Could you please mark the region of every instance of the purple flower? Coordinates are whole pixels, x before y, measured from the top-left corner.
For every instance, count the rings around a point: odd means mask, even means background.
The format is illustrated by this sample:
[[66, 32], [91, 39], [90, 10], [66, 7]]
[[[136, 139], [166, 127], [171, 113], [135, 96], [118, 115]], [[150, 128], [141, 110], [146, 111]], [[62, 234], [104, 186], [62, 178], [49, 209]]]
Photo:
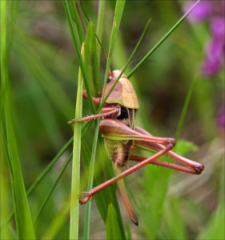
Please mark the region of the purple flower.
[[224, 106], [219, 110], [217, 118], [217, 127], [221, 129], [225, 129], [225, 106]]
[[219, 39], [215, 37], [210, 41], [210, 42], [206, 48], [206, 56], [203, 65], [203, 71], [206, 76], [208, 76], [212, 75], [217, 72], [222, 68], [223, 62], [222, 64], [224, 53], [224, 41], [223, 39]]
[[[198, 4], [188, 16], [188, 20], [192, 22], [199, 22], [204, 20], [208, 20], [209, 24], [210, 24], [211, 38], [210, 42], [206, 45], [205, 50], [205, 58], [202, 69], [205, 76], [210, 76], [218, 72], [222, 69], [224, 60], [225, 52], [225, 19], [224, 15], [225, 9], [225, 2], [209, 1], [203, 1]], [[195, 1], [190, 1], [184, 5], [185, 13], [193, 5]]]
[[211, 19], [211, 23], [210, 25], [211, 31], [214, 37], [222, 38], [220, 39], [222, 40], [225, 36], [225, 21], [224, 17], [215, 17]]
[[[191, 22], [196, 22], [201, 21], [206, 19], [211, 15], [213, 7], [214, 7], [212, 2], [206, 1], [202, 1], [194, 8], [188, 16], [187, 19]], [[194, 3], [193, 1], [189, 1], [189, 2], [185, 4], [184, 9], [185, 13], [186, 12], [194, 5]]]

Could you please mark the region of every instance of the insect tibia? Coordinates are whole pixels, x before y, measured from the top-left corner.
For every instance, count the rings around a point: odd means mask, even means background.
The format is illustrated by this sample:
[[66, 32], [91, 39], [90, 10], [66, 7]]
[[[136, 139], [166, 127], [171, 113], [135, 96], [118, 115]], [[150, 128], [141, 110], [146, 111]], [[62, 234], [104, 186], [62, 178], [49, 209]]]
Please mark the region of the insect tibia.
[[[120, 190], [121, 195], [126, 208], [129, 215], [134, 224], [138, 226], [138, 220], [134, 212], [127, 195], [126, 189], [124, 184], [124, 180], [122, 179], [121, 179], [117, 181], [118, 185], [118, 186]], [[117, 175], [121, 174], [121, 167], [117, 164], [114, 165], [114, 170], [116, 174]]]

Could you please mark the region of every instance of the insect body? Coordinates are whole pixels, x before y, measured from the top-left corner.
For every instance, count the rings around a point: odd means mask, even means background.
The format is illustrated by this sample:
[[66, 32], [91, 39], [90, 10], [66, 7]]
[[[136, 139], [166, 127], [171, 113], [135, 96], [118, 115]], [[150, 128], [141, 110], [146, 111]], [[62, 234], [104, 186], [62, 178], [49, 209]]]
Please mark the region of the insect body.
[[[104, 138], [106, 148], [111, 159], [114, 163], [115, 177], [99, 185], [87, 192], [85, 196], [80, 197], [80, 203], [83, 204], [87, 202], [93, 195], [110, 185], [117, 182], [124, 202], [127, 210], [133, 222], [138, 226], [138, 222], [127, 196], [125, 187], [122, 178], [128, 175], [149, 163], [170, 168], [181, 171], [194, 174], [199, 174], [204, 170], [204, 166], [201, 164], [188, 159], [173, 152], [171, 150], [175, 144], [175, 140], [172, 138], [168, 138], [154, 137], [143, 129], [139, 128], [134, 125], [136, 113], [139, 108], [138, 100], [132, 85], [124, 73], [122, 75], [107, 99], [102, 109], [102, 113], [70, 121], [69, 123], [86, 121], [102, 117], [100, 124], [100, 129], [101, 133]], [[153, 156], [146, 158], [131, 155], [132, 149], [140, 147], [155, 150], [156, 152]], [[109, 73], [109, 76], [106, 87], [105, 96], [107, 95], [113, 84], [121, 73], [118, 69]], [[157, 158], [165, 154], [187, 166], [185, 166], [159, 161]], [[93, 102], [98, 105], [101, 103], [102, 93], [99, 93], [99, 98], [93, 98]], [[137, 161], [137, 164], [129, 168], [128, 163], [130, 160]], [[86, 92], [83, 92], [83, 96], [86, 100], [88, 98]], [[124, 165], [127, 169], [122, 172], [121, 169]]]

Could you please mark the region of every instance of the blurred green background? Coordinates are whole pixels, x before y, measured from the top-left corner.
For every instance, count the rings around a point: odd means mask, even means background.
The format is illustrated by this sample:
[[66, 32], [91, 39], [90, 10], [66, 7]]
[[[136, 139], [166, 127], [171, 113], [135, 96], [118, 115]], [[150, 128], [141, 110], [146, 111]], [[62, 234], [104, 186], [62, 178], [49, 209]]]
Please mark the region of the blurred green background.
[[[119, 195], [118, 199], [125, 228], [130, 228], [132, 239], [224, 239], [224, 129], [219, 128], [216, 123], [218, 112], [221, 108], [224, 100], [224, 70], [210, 78], [204, 77], [201, 71], [201, 65], [204, 59], [204, 47], [211, 37], [207, 22], [194, 24], [184, 21], [160, 47], [135, 73], [130, 79], [137, 93], [140, 105], [136, 124], [156, 136], [167, 137], [175, 137], [183, 106], [194, 77], [196, 80], [179, 140], [184, 140], [193, 143], [185, 149], [180, 141], [176, 150], [187, 157], [205, 165], [205, 171], [199, 176], [190, 175], [159, 167], [148, 166], [127, 177], [126, 184], [130, 197], [139, 220], [139, 227], [134, 226], [130, 221]], [[26, 189], [28, 189], [73, 134], [71, 126], [67, 125], [68, 120], [73, 119], [77, 87], [78, 67], [79, 67], [62, 1], [12, 1], [8, 10], [14, 26], [10, 44], [10, 79], [14, 108], [13, 116], [16, 129], [16, 135], [24, 180]], [[185, 1], [127, 1], [125, 8], [113, 57], [112, 69], [121, 69], [134, 48], [149, 18], [152, 19], [148, 32], [129, 69], [133, 67], [149, 50], [178, 20], [182, 15], [182, 7]], [[68, 200], [71, 183], [71, 165], [68, 166], [51, 196], [35, 226], [36, 238], [51, 239], [68, 239], [69, 223]], [[36, 216], [38, 210], [48, 190], [55, 180], [72, 149], [72, 145], [61, 157], [50, 173], [32, 194], [28, 198], [32, 216]], [[92, 206], [90, 239], [106, 239], [105, 226], [93, 200]], [[102, 44], [107, 52], [113, 18], [115, 1], [106, 1], [105, 22]], [[95, 25], [98, 15], [98, 1], [83, 1], [83, 8]], [[95, 128], [92, 126], [85, 137], [90, 149]], [[103, 82], [106, 60], [102, 54], [100, 67], [101, 81]], [[80, 207], [80, 230], [82, 239], [84, 216], [84, 206]], [[10, 187], [10, 177], [7, 178], [9, 206], [13, 208]], [[81, 168], [82, 192], [87, 187], [82, 164]], [[88, 104], [84, 101], [83, 116], [91, 114]], [[104, 166], [98, 164], [96, 168], [106, 167], [111, 163], [107, 157]], [[85, 26], [89, 23], [84, 16]]]

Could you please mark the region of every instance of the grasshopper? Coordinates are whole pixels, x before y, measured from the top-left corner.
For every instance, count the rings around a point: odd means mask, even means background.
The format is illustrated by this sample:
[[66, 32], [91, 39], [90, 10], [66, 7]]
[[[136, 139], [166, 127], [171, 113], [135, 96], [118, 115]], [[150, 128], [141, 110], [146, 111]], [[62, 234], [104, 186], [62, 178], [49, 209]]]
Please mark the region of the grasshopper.
[[[134, 212], [127, 195], [123, 180], [124, 177], [139, 169], [147, 164], [152, 164], [165, 167], [192, 174], [200, 174], [204, 169], [204, 165], [181, 156], [171, 151], [175, 144], [175, 139], [171, 138], [156, 137], [134, 124], [137, 111], [138, 111], [139, 107], [138, 99], [132, 85], [125, 74], [122, 74], [119, 80], [106, 100], [101, 112], [102, 113], [78, 119], [71, 120], [69, 123], [89, 121], [98, 118], [103, 118], [100, 122], [100, 130], [104, 140], [107, 151], [114, 165], [116, 176], [97, 186], [82, 195], [79, 200], [81, 204], [84, 204], [92, 198], [97, 193], [103, 189], [116, 182], [117, 182], [126, 208], [131, 219], [138, 226], [138, 220]], [[145, 158], [138, 156], [131, 155], [132, 150], [137, 148], [148, 148], [157, 152], [149, 158]], [[106, 96], [113, 84], [119, 76], [121, 72], [120, 70], [115, 70], [109, 73], [105, 93]], [[163, 155], [166, 155], [183, 164], [183, 166], [171, 163], [164, 162], [156, 159]], [[97, 98], [93, 97], [93, 104], [100, 105], [102, 97], [102, 92], [100, 92]], [[137, 164], [129, 168], [128, 163], [129, 160], [137, 161]], [[83, 99], [89, 99], [85, 91], [83, 91]], [[121, 168], [125, 166], [127, 168], [122, 173]]]

